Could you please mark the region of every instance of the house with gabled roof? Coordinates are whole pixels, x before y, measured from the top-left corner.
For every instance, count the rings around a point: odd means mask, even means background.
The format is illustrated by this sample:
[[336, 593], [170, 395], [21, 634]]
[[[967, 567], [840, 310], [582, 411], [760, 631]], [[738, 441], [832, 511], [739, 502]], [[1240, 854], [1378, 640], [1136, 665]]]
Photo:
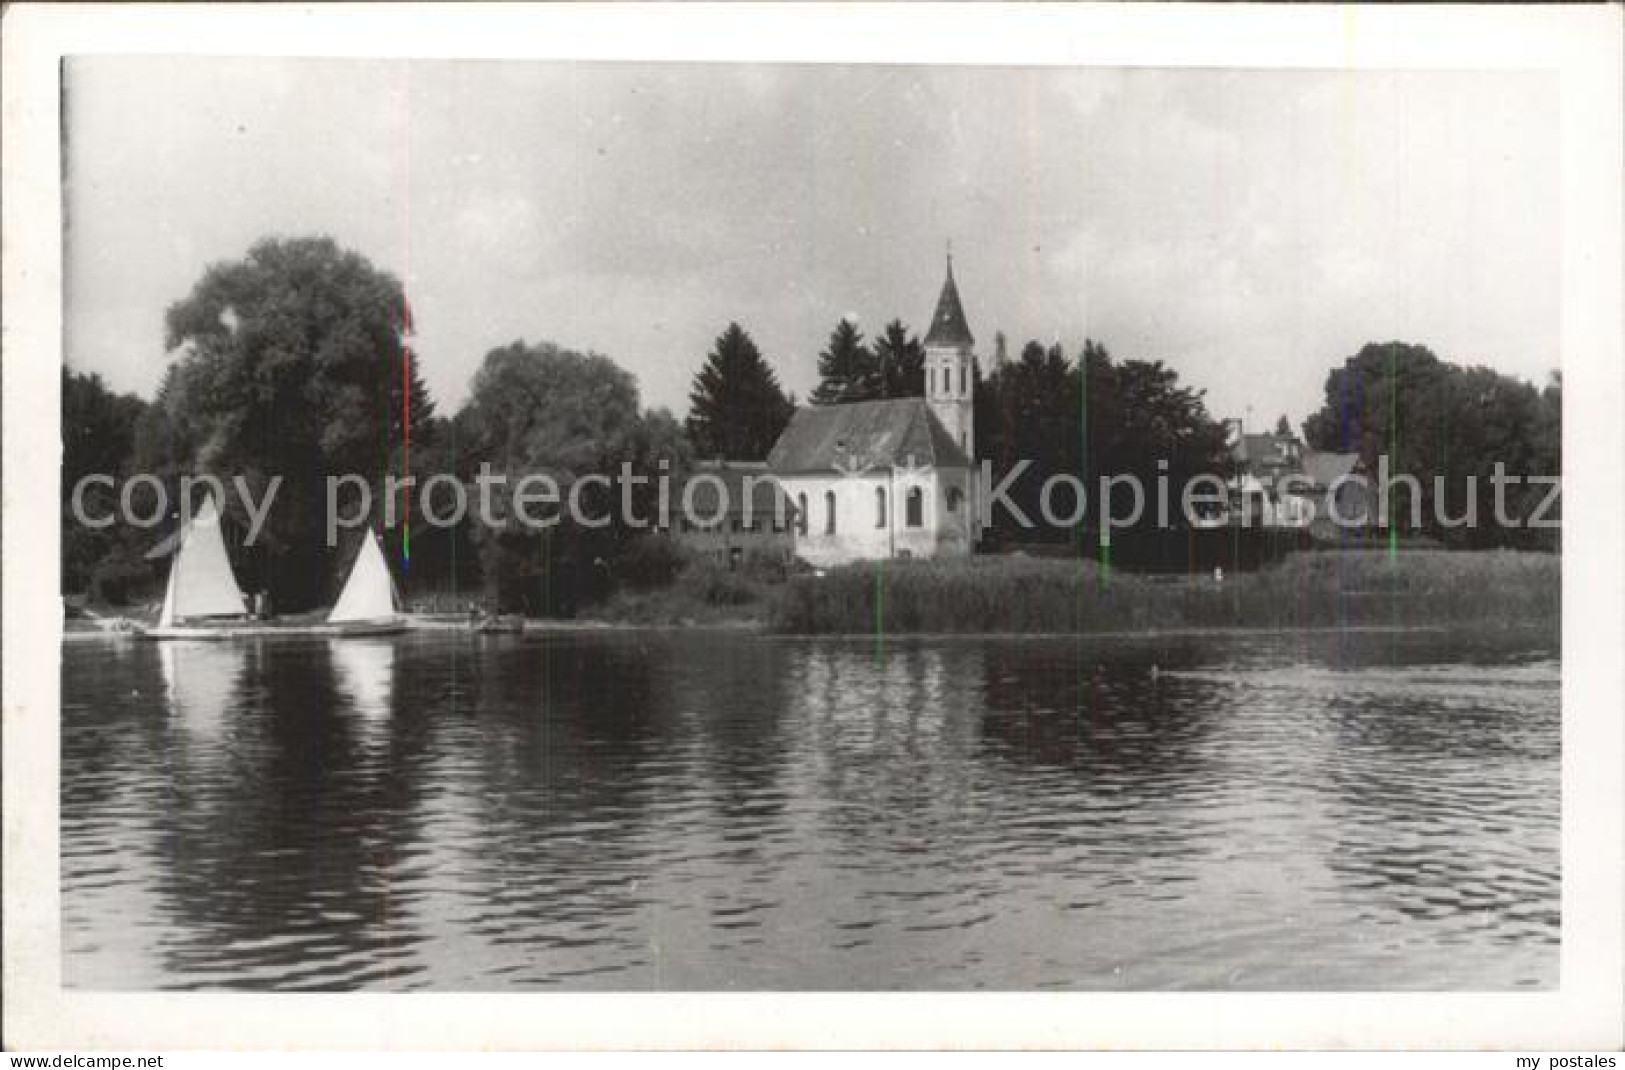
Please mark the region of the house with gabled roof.
[[1370, 526], [1373, 521], [1368, 471], [1359, 454], [1354, 452], [1307, 451], [1302, 456], [1302, 482], [1307, 488], [1304, 493], [1314, 509], [1309, 529], [1318, 539], [1336, 539], [1341, 532]]
[[1230, 483], [1232, 522], [1248, 526], [1309, 529], [1322, 538], [1335, 528], [1329, 511], [1335, 508], [1343, 528], [1365, 524], [1368, 497], [1364, 483], [1365, 468], [1358, 454], [1307, 450], [1294, 434], [1273, 432], [1258, 434], [1236, 434], [1231, 447], [1235, 471]]
[[680, 507], [672, 511], [668, 526], [673, 537], [690, 551], [734, 570], [753, 560], [787, 563], [794, 555], [795, 510], [781, 484], [763, 462], [701, 460], [678, 490]]
[[961, 555], [972, 553], [979, 530], [978, 486], [974, 458], [974, 345], [955, 283], [950, 257], [945, 281], [925, 341], [926, 396], [799, 408], [769, 454], [766, 464], [788, 494], [795, 516], [793, 531], [796, 555], [814, 565], [831, 566], [858, 560]]
[[1308, 516], [1300, 516], [1299, 502], [1283, 498], [1283, 484], [1287, 477], [1300, 471], [1302, 444], [1293, 433], [1238, 433], [1230, 446], [1235, 469], [1230, 485], [1233, 517], [1245, 526], [1299, 526], [1308, 522]]

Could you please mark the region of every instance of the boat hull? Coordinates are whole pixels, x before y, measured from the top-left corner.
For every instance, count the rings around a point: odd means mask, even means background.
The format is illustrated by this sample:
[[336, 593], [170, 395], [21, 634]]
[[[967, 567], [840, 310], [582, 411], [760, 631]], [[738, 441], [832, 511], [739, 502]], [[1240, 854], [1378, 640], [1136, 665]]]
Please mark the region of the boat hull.
[[152, 627], [137, 632], [141, 638], [157, 641], [224, 641], [252, 638], [324, 637], [331, 638], [388, 636], [406, 632], [408, 625], [404, 619], [367, 621], [338, 624], [289, 625], [251, 624], [213, 626], [195, 626], [177, 625]]

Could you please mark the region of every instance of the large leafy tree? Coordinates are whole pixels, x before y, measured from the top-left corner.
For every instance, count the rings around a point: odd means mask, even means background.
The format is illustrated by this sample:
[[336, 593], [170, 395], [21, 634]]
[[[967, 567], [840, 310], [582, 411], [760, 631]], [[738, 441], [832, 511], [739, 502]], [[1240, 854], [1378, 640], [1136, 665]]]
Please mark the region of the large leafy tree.
[[1197, 474], [1227, 475], [1228, 460], [1224, 425], [1208, 416], [1203, 390], [1181, 385], [1176, 372], [1159, 361], [1126, 360], [1099, 366], [1110, 374], [1100, 376], [1100, 393], [1083, 401], [1085, 417], [1095, 428], [1088, 440], [1091, 454], [1086, 467], [1091, 481], [1105, 474], [1134, 474], [1149, 491], [1165, 468], [1170, 487], [1180, 488]]
[[1397, 342], [1369, 344], [1327, 375], [1322, 407], [1307, 418], [1304, 429], [1311, 449], [1356, 452], [1372, 465], [1385, 452], [1395, 465], [1402, 457], [1408, 467], [1423, 462], [1430, 468], [1438, 438], [1433, 418], [1448, 390], [1449, 368], [1428, 347]]
[[825, 349], [819, 354], [818, 363], [820, 382], [811, 395], [813, 404], [826, 405], [871, 400], [882, 396], [882, 379], [875, 355], [864, 343], [863, 335], [851, 319], [843, 318], [832, 331]]
[[575, 475], [612, 469], [640, 416], [638, 388], [633, 377], [608, 358], [594, 353], [583, 354], [547, 343], [529, 344], [517, 341], [488, 353], [474, 377], [469, 398], [458, 418], [464, 427], [465, 448], [495, 468], [512, 471], [528, 467]]
[[[248, 564], [282, 608], [295, 609], [318, 603], [331, 589], [332, 552], [325, 545], [325, 478], [356, 473], [380, 488], [386, 474], [401, 465], [407, 433], [420, 440], [434, 411], [409, 346], [410, 315], [400, 282], [327, 238], [260, 240], [241, 261], [211, 265], [189, 294], [166, 312], [167, 344], [179, 361], [167, 378], [158, 408], [172, 424], [167, 431], [148, 427], [145, 440], [175, 468], [214, 474], [228, 480], [240, 474], [258, 489], [279, 475], [283, 481], [267, 524], [261, 549]], [[242, 506], [232, 496], [226, 503], [228, 522]]]
[[766, 457], [793, 413], [794, 404], [781, 387], [776, 376], [747, 332], [732, 322], [716, 340], [701, 370], [696, 374], [690, 394], [690, 412], [685, 425], [694, 448], [700, 456], [739, 460], [760, 460]]
[[[666, 410], [642, 411], [635, 379], [606, 356], [574, 352], [548, 343], [528, 344], [519, 341], [488, 353], [472, 384], [470, 398], [455, 419], [464, 463], [471, 472], [483, 461], [508, 480], [509, 494], [523, 477], [539, 473], [551, 477], [565, 500], [574, 484], [588, 475], [619, 479], [623, 463], [651, 481], [637, 488], [635, 515], [642, 523], [651, 520], [658, 478], [680, 475], [687, 462], [687, 443], [676, 420]], [[567, 508], [536, 505], [528, 509], [532, 519], [557, 516], [558, 522], [544, 528], [526, 525], [510, 512], [501, 517], [504, 523], [475, 531], [488, 597], [500, 607], [536, 614], [567, 615], [605, 590], [618, 552], [640, 531], [622, 520], [619, 487], [587, 484], [580, 501], [591, 520], [609, 516], [608, 527], [577, 524]]]
[[[1511, 476], [1560, 474], [1561, 382], [1555, 376], [1545, 390], [1484, 367], [1465, 367], [1442, 360], [1425, 346], [1393, 342], [1367, 345], [1327, 375], [1322, 406], [1304, 424], [1310, 448], [1359, 453], [1374, 479], [1385, 455], [1390, 473], [1414, 475], [1420, 485], [1420, 527], [1450, 542], [1474, 545], [1541, 542], [1542, 531], [1495, 525], [1492, 477], [1498, 461]], [[1546, 495], [1543, 488], [1519, 486], [1508, 492], [1508, 507], [1514, 517], [1526, 515]], [[1403, 530], [1414, 526], [1409, 489], [1396, 489], [1391, 496], [1390, 524]], [[1439, 526], [1439, 513], [1453, 520], [1469, 516], [1469, 475], [1475, 479], [1477, 525]]]
[[881, 396], [889, 398], [917, 397], [925, 394], [925, 350], [918, 337], [910, 334], [901, 321], [895, 319], [886, 325], [882, 334], [874, 340], [873, 349], [881, 386]]

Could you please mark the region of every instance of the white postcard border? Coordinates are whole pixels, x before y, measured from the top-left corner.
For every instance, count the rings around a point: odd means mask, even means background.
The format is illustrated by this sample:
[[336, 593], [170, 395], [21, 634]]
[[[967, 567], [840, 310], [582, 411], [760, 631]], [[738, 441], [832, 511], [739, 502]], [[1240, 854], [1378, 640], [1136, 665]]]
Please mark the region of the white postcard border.
[[[348, 5], [12, 6], [4, 17], [4, 956], [5, 1032], [8, 1048], [442, 1049], [687, 1047], [1614, 1048], [1622, 1038], [1622, 698], [1625, 694], [1625, 407], [1622, 291], [1620, 8], [1616, 7], [1500, 8], [1460, 7], [817, 5], [782, 7], [711, 5], [685, 8]], [[99, 53], [444, 57], [1330, 68], [1555, 69], [1562, 78], [1564, 500], [1563, 941], [1561, 989], [1537, 994], [770, 994], [570, 995], [465, 994], [300, 996], [62, 992], [58, 919], [59, 423], [61, 272], [58, 75], [61, 56]]]

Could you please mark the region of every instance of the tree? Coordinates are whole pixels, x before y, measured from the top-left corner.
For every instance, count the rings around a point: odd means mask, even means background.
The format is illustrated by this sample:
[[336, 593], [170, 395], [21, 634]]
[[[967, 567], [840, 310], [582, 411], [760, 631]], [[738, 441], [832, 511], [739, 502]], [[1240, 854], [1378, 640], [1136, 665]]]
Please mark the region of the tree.
[[1283, 414], [1279, 416], [1275, 429], [1275, 435], [1283, 437], [1289, 437], [1293, 434], [1290, 422], [1287, 415]]
[[[409, 452], [403, 440], [391, 460], [391, 470], [409, 472], [416, 485], [396, 498], [397, 517], [406, 505], [414, 512], [380, 533], [387, 559], [400, 565], [397, 577], [403, 594], [410, 599], [419, 592], [457, 595], [479, 584], [477, 552], [473, 539], [475, 525], [471, 516], [456, 524], [426, 523], [423, 514], [423, 487], [442, 473], [467, 482], [477, 473], [463, 447], [458, 420], [435, 415], [425, 419], [414, 419]], [[443, 510], [439, 497], [431, 505]], [[384, 503], [375, 500], [375, 511]]]
[[[166, 312], [167, 347], [180, 353], [158, 407], [172, 425], [167, 432], [148, 427], [145, 440], [179, 469], [213, 474], [227, 480], [240, 475], [259, 490], [277, 475], [283, 479], [259, 549], [247, 564], [283, 608], [300, 609], [317, 603], [331, 586], [332, 552], [325, 544], [325, 479], [354, 473], [374, 483], [374, 501], [386, 475], [399, 466], [406, 435], [427, 424], [434, 412], [408, 343], [412, 323], [400, 282], [327, 238], [262, 239], [241, 261], [211, 265], [189, 295]], [[228, 521], [243, 522], [240, 503], [229, 495], [224, 511]]]
[[[469, 399], [455, 421], [470, 470], [489, 462], [493, 473], [507, 477], [509, 494], [522, 477], [537, 474], [552, 478], [565, 501], [576, 483], [591, 475], [619, 481], [623, 462], [649, 481], [638, 488], [634, 516], [643, 523], [653, 520], [656, 479], [679, 475], [687, 460], [687, 443], [676, 420], [665, 410], [641, 411], [635, 379], [606, 356], [573, 352], [548, 343], [531, 345], [518, 341], [489, 353], [474, 378]], [[628, 541], [642, 532], [623, 521], [618, 487], [582, 482], [581, 510], [592, 523], [578, 523], [566, 507], [532, 506], [531, 519], [558, 517], [558, 522], [543, 529], [516, 522], [474, 532], [488, 594], [501, 609], [570, 616], [584, 603], [605, 593], [614, 560]], [[607, 516], [607, 526], [594, 526]]]
[[[1016, 361], [1006, 364], [985, 381], [976, 398], [979, 458], [991, 461], [996, 479], [1024, 460], [1030, 464], [1009, 495], [1026, 516], [1039, 520], [1039, 490], [1050, 476], [1065, 473], [1081, 479], [1089, 495], [1095, 494], [1102, 476], [1133, 475], [1148, 492], [1165, 472], [1172, 487], [1201, 472], [1223, 474], [1225, 447], [1224, 427], [1208, 416], [1201, 391], [1179, 385], [1177, 374], [1160, 362], [1114, 361], [1104, 346], [1088, 339], [1076, 363], [1068, 362], [1061, 348], [1029, 341]], [[1008, 538], [1027, 540], [1078, 537], [1046, 526], [1023, 531], [1008, 517], [996, 512], [994, 518]], [[1101, 503], [1091, 500], [1085, 526], [1099, 524]], [[1083, 532], [1084, 544], [1092, 546], [1094, 535]], [[1070, 510], [1070, 501], [1055, 506], [1061, 513]]]
[[[1052, 475], [1077, 471], [1080, 449], [1076, 376], [1059, 345], [1047, 349], [1037, 341], [1028, 341], [1018, 358], [995, 371], [981, 392], [991, 400], [977, 416], [978, 452], [992, 460], [999, 474], [1026, 460], [1028, 467], [1010, 496], [1023, 514], [1036, 519], [1040, 516], [1040, 489]], [[1051, 531], [1028, 532], [1008, 531], [1013, 538], [1064, 538], [1066, 533]], [[997, 521], [1008, 523], [1011, 518], [996, 516]]]
[[882, 383], [879, 366], [873, 353], [864, 345], [862, 334], [850, 318], [843, 318], [832, 332], [826, 347], [817, 360], [821, 381], [810, 397], [813, 404], [828, 405], [870, 400], [882, 397]]
[[635, 378], [604, 355], [570, 351], [546, 342], [531, 345], [517, 341], [489, 352], [472, 380], [470, 395], [461, 416], [472, 439], [464, 443], [481, 460], [503, 470], [546, 467], [572, 476], [611, 468], [641, 414]]
[[126, 470], [131, 458], [136, 425], [148, 406], [134, 394], [115, 394], [97, 374], [76, 374], [63, 367], [61, 375], [63, 426], [63, 449], [62, 470], [64, 489], [70, 488], [83, 476], [91, 474], [117, 475]]
[[1562, 376], [1560, 370], [1552, 370], [1546, 387], [1541, 391], [1539, 417], [1535, 430], [1534, 439], [1537, 469], [1541, 472], [1555, 474], [1561, 472], [1562, 434]]
[[793, 414], [794, 406], [747, 332], [732, 322], [716, 340], [702, 369], [696, 374], [690, 394], [690, 412], [685, 424], [695, 451], [705, 457], [739, 460], [764, 460]]
[[[1157, 474], [1165, 467], [1170, 486], [1181, 487], [1194, 476], [1204, 473], [1222, 474], [1226, 454], [1224, 425], [1210, 418], [1205, 408], [1205, 391], [1179, 385], [1177, 372], [1158, 361], [1127, 360], [1115, 365], [1113, 389], [1107, 402], [1119, 418], [1114, 424], [1115, 435], [1101, 444], [1100, 458], [1110, 466], [1093, 472], [1135, 474], [1147, 488], [1154, 486]], [[1090, 414], [1098, 413], [1099, 406], [1091, 405]]]
[[[137, 427], [145, 419], [148, 406], [138, 396], [111, 392], [97, 374], [75, 374], [63, 368], [61, 382], [63, 453], [61, 475], [62, 566], [61, 581], [63, 593], [86, 592], [99, 601], [121, 602], [133, 587], [149, 577], [149, 570], [142, 559], [139, 530], [122, 525], [96, 529], [81, 523], [72, 506], [72, 493], [84, 477], [96, 475], [119, 481], [130, 475]], [[83, 516], [88, 520], [117, 515], [118, 491], [99, 481], [88, 484], [82, 496]]]
[[[1551, 533], [1495, 524], [1492, 477], [1499, 462], [1509, 476], [1554, 476], [1560, 474], [1561, 382], [1555, 379], [1542, 393], [1534, 385], [1483, 367], [1465, 367], [1441, 360], [1424, 346], [1393, 342], [1367, 345], [1328, 375], [1322, 405], [1304, 425], [1310, 448], [1359, 453], [1374, 480], [1385, 456], [1390, 476], [1413, 475], [1421, 487], [1413, 507], [1410, 490], [1399, 482], [1390, 496], [1389, 523], [1400, 530], [1417, 527], [1453, 544], [1481, 546], [1501, 544], [1543, 544]], [[1526, 516], [1545, 495], [1544, 488], [1518, 485], [1506, 495], [1512, 517]], [[1454, 522], [1477, 512], [1477, 524], [1457, 526]], [[1469, 489], [1476, 491], [1476, 501], [1468, 503]], [[1441, 514], [1453, 523], [1440, 524]]]
[[880, 381], [881, 396], [888, 398], [919, 397], [925, 394], [924, 348], [918, 337], [910, 334], [900, 320], [895, 319], [884, 327], [884, 333], [873, 342], [873, 350]]

